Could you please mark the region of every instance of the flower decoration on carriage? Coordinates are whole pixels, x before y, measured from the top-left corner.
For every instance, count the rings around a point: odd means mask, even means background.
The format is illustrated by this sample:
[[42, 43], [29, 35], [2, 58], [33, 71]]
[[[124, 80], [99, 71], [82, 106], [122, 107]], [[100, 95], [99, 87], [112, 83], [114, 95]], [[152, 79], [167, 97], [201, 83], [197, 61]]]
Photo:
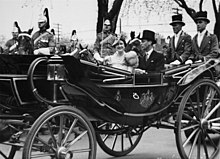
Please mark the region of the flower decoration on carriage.
[[153, 104], [155, 97], [153, 93], [154, 92], [152, 92], [149, 90], [148, 89], [146, 93], [143, 93], [141, 94], [140, 103], [141, 106], [147, 109], [148, 108]]
[[117, 92], [115, 96], [115, 100], [117, 100], [119, 102], [121, 99], [121, 94], [119, 90], [117, 90]]

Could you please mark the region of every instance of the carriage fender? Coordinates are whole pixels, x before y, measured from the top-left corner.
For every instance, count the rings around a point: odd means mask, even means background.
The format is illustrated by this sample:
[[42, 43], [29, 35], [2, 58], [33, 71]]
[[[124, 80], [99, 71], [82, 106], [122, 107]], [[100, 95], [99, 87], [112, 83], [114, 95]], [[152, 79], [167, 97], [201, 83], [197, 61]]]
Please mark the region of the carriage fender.
[[180, 85], [186, 85], [190, 83], [195, 80], [195, 79], [203, 73], [211, 69], [211, 68], [215, 68], [213, 69], [217, 71], [215, 72], [220, 72], [218, 71], [220, 68], [219, 69], [220, 63], [220, 59], [211, 59], [209, 60], [203, 64], [195, 68], [188, 72], [179, 80], [177, 84]]
[[85, 92], [82, 91], [71, 85], [71, 86], [67, 84], [62, 84], [61, 88], [62, 86], [62, 89], [67, 96], [87, 96]]

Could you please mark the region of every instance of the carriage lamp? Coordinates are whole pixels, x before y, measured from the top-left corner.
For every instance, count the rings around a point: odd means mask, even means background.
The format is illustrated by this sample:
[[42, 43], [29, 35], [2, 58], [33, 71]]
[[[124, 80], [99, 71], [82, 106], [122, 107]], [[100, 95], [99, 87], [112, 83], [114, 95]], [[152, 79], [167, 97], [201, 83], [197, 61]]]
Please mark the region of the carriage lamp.
[[47, 67], [47, 80], [53, 82], [53, 102], [56, 103], [57, 103], [57, 91], [58, 83], [64, 81], [65, 79], [65, 70], [62, 58], [60, 56], [56, 55], [53, 56], [49, 58], [51, 59], [48, 60]]
[[57, 55], [52, 56], [48, 61], [47, 66], [47, 80], [50, 81], [55, 81], [59, 82], [60, 81], [64, 81], [65, 79], [65, 70], [63, 62], [61, 57]]

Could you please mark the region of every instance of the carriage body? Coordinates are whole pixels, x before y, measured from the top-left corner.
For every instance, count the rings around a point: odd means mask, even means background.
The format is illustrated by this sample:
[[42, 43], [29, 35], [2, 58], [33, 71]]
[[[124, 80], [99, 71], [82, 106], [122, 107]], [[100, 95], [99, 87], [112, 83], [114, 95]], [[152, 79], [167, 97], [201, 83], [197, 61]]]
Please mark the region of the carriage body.
[[[212, 83], [217, 82], [218, 76], [219, 59], [212, 59], [207, 62], [181, 66], [164, 70], [158, 73], [153, 73], [138, 75], [122, 70], [82, 60], [79, 60], [69, 56], [54, 56], [10, 55], [1, 55], [0, 84], [1, 112], [0, 119], [10, 121], [14, 119], [20, 124], [17, 130], [5, 138], [0, 142], [5, 142], [5, 139], [10, 140], [13, 135], [32, 125], [31, 129], [27, 138], [27, 142], [24, 147], [24, 158], [29, 158], [32, 150], [37, 148], [41, 154], [47, 152], [48, 145], [54, 147], [51, 141], [55, 132], [60, 137], [64, 135], [62, 129], [66, 130], [69, 137], [72, 132], [75, 124], [66, 124], [68, 123], [80, 121], [80, 125], [84, 131], [88, 135], [89, 147], [89, 158], [95, 158], [96, 154], [96, 149], [95, 142], [97, 140], [102, 149], [107, 153], [114, 156], [123, 156], [131, 152], [139, 142], [144, 131], [151, 127], [155, 126], [159, 128], [170, 128], [178, 132], [185, 126], [181, 124], [184, 119], [183, 115], [186, 110], [192, 112], [196, 111], [191, 108], [193, 104], [188, 104], [189, 99], [192, 103], [197, 103], [196, 109], [204, 104], [201, 98], [207, 95], [208, 90], [216, 93], [209, 99], [216, 101], [213, 107], [217, 110], [219, 106], [216, 103], [220, 95], [217, 85]], [[124, 149], [116, 150], [105, 143], [106, 136], [121, 135], [123, 139], [126, 135], [129, 141], [134, 139], [134, 143]], [[36, 147], [34, 142], [44, 128], [48, 127], [51, 134], [50, 140], [44, 142], [42, 147]], [[206, 86], [206, 82], [214, 88], [210, 89], [204, 88], [195, 96], [192, 90], [196, 86], [198, 81]], [[57, 146], [57, 151], [54, 155], [62, 156], [73, 154], [64, 146]], [[181, 135], [177, 135], [177, 144], [181, 157], [186, 158], [191, 158], [186, 155], [181, 142]], [[174, 123], [163, 124], [162, 121], [169, 117], [174, 117], [179, 120]], [[68, 142], [67, 136], [64, 140], [68, 143], [67, 147], [75, 142]], [[104, 124], [107, 123], [115, 126], [110, 128]], [[57, 118], [61, 118], [59, 122], [55, 122]], [[217, 111], [215, 117], [220, 116]], [[14, 125], [12, 123], [8, 122], [7, 125]], [[2, 128], [0, 133], [5, 133]], [[51, 122], [54, 126], [49, 126]], [[193, 131], [187, 131], [188, 134]], [[15, 153], [16, 149], [11, 152]], [[105, 135], [105, 139], [101, 138]], [[187, 95], [191, 97], [188, 99]], [[65, 121], [62, 125], [60, 124]]]

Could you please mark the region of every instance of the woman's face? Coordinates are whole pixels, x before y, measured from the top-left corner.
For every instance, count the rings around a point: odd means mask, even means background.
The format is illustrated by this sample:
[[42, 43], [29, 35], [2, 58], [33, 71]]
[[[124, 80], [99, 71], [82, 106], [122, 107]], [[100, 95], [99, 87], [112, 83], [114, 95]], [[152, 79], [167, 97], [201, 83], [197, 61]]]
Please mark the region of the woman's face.
[[125, 45], [123, 41], [121, 40], [120, 39], [116, 46], [116, 50], [119, 51], [124, 51], [125, 47]]

